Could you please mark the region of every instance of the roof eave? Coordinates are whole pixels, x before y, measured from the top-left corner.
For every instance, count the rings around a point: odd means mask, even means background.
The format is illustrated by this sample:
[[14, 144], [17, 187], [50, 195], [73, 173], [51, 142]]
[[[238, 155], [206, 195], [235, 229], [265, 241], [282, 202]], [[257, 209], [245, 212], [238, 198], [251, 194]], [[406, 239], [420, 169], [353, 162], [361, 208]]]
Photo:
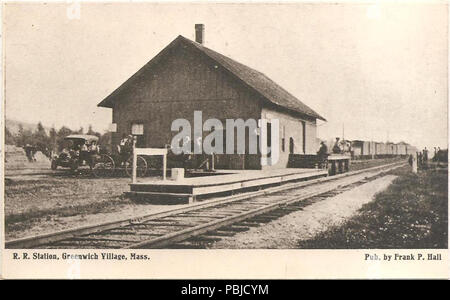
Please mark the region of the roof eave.
[[113, 108], [113, 106], [111, 102], [110, 104], [111, 100], [109, 96], [103, 100], [99, 103], [98, 102], [97, 107], [100, 107]]
[[319, 119], [325, 122], [327, 122], [327, 120], [323, 117], [319, 115], [318, 116], [317, 114], [316, 119]]
[[[278, 104], [267, 97], [257, 89], [241, 78], [231, 70], [230, 70], [225, 66], [218, 61], [213, 57], [206, 52], [201, 50], [197, 47], [195, 47], [201, 54], [205, 55], [210, 59], [217, 63], [222, 65], [223, 68], [237, 79], [242, 83], [248, 88], [249, 88], [264, 98], [271, 103], [282, 108], [314, 118], [319, 119], [326, 122], [327, 120], [321, 116], [317, 113], [316, 112], [310, 113], [294, 109]], [[184, 41], [188, 43], [186, 44], [197, 43], [182, 36], [178, 36]], [[292, 96], [295, 98], [299, 101], [295, 96]], [[214, 50], [209, 49], [212, 51]]]
[[[186, 41], [193, 42], [180, 35], [162, 50], [152, 59], [139, 70], [123, 83], [96, 106], [100, 107], [113, 108], [116, 95], [125, 87], [130, 80], [139, 74], [147, 67], [152, 64], [156, 63], [167, 51], [180, 41]], [[327, 120], [315, 112], [311, 113], [301, 111], [277, 104], [273, 100], [269, 99], [254, 87], [243, 80], [237, 75], [233, 72], [224, 66], [223, 66], [229, 73], [233, 74], [235, 78], [239, 79], [244, 85], [248, 87], [263, 97], [271, 103], [293, 112], [305, 115], [312, 118], [319, 119], [326, 122]], [[193, 48], [197, 49], [201, 54], [205, 55], [217, 63], [220, 63], [215, 58], [210, 56], [207, 52], [202, 51], [196, 47]], [[185, 44], [190, 44], [189, 42]]]

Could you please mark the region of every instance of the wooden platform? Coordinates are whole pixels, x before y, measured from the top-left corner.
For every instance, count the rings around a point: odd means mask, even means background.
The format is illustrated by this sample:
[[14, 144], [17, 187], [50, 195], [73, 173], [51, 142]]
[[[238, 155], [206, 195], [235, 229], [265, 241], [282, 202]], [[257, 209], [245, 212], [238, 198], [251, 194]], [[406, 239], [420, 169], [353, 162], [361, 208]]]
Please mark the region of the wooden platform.
[[351, 158], [350, 156], [334, 154], [330, 155], [327, 159], [328, 161], [328, 171], [329, 175], [334, 175], [344, 173], [349, 171], [349, 169]]
[[186, 202], [190, 203], [196, 200], [223, 194], [241, 191], [256, 190], [289, 182], [298, 181], [304, 181], [326, 176], [328, 175], [327, 170], [288, 168], [285, 169], [271, 170], [217, 170], [214, 175], [208, 176], [191, 177], [185, 178], [179, 181], [166, 180], [145, 178], [136, 183], [130, 185], [130, 191], [124, 194], [146, 200], [151, 200], [162, 203], [175, 203]]

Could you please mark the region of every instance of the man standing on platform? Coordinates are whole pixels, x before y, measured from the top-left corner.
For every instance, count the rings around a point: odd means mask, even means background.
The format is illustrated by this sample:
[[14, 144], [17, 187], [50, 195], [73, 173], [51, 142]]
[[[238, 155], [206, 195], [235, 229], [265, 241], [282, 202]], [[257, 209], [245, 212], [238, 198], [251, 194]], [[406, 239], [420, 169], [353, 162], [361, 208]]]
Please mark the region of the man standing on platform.
[[318, 162], [318, 167], [321, 168], [323, 167], [323, 165], [326, 161], [328, 154], [328, 149], [324, 142], [322, 140], [321, 145], [319, 151], [317, 152]]
[[343, 151], [342, 150], [339, 144], [340, 144], [339, 142], [340, 138], [338, 137], [336, 137], [336, 141], [332, 149], [332, 150], [334, 154], [339, 154]]

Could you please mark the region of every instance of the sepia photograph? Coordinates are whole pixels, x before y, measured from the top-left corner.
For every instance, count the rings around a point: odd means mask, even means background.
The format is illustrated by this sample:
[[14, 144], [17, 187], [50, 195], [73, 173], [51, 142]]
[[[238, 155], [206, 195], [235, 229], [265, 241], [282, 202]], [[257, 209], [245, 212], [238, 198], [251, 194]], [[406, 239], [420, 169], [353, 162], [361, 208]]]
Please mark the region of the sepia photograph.
[[[4, 278], [28, 277], [43, 264], [54, 265], [54, 277], [101, 277], [102, 262], [107, 262], [113, 277], [127, 277], [123, 263], [145, 268], [149, 273], [130, 272], [131, 276], [160, 277], [146, 265], [159, 263], [178, 270], [159, 274], [164, 278], [176, 277], [205, 278], [258, 278], [338, 278], [339, 269], [351, 264], [348, 278], [448, 278], [448, 3], [444, 1], [418, 2], [374, 1], [361, 3], [353, 2], [218, 3], [200, 2], [65, 2], [6, 2], [2, 4], [2, 175], [3, 274]], [[276, 265], [274, 259], [283, 259], [278, 269], [245, 275], [232, 267], [251, 261]], [[305, 260], [325, 257], [330, 264], [337, 254], [345, 257], [334, 268], [318, 263], [319, 270], [310, 270]], [[206, 269], [186, 267], [174, 262], [193, 258]], [[38, 276], [52, 277], [51, 271], [44, 268]], [[383, 268], [406, 270], [387, 274]], [[230, 259], [228, 270], [219, 260]], [[224, 271], [208, 273], [216, 265]]]

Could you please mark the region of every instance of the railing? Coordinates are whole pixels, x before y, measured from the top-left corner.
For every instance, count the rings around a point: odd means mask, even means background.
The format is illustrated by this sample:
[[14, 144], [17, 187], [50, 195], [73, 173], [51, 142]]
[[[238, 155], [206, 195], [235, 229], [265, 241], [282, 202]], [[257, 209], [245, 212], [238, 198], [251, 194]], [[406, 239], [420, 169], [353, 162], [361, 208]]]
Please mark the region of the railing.
[[132, 183], [136, 183], [137, 181], [136, 176], [137, 178], [137, 156], [139, 155], [154, 156], [163, 156], [163, 180], [166, 180], [167, 164], [167, 156], [168, 150], [165, 148], [136, 148], [134, 144], [133, 147], [133, 157], [132, 178]]

